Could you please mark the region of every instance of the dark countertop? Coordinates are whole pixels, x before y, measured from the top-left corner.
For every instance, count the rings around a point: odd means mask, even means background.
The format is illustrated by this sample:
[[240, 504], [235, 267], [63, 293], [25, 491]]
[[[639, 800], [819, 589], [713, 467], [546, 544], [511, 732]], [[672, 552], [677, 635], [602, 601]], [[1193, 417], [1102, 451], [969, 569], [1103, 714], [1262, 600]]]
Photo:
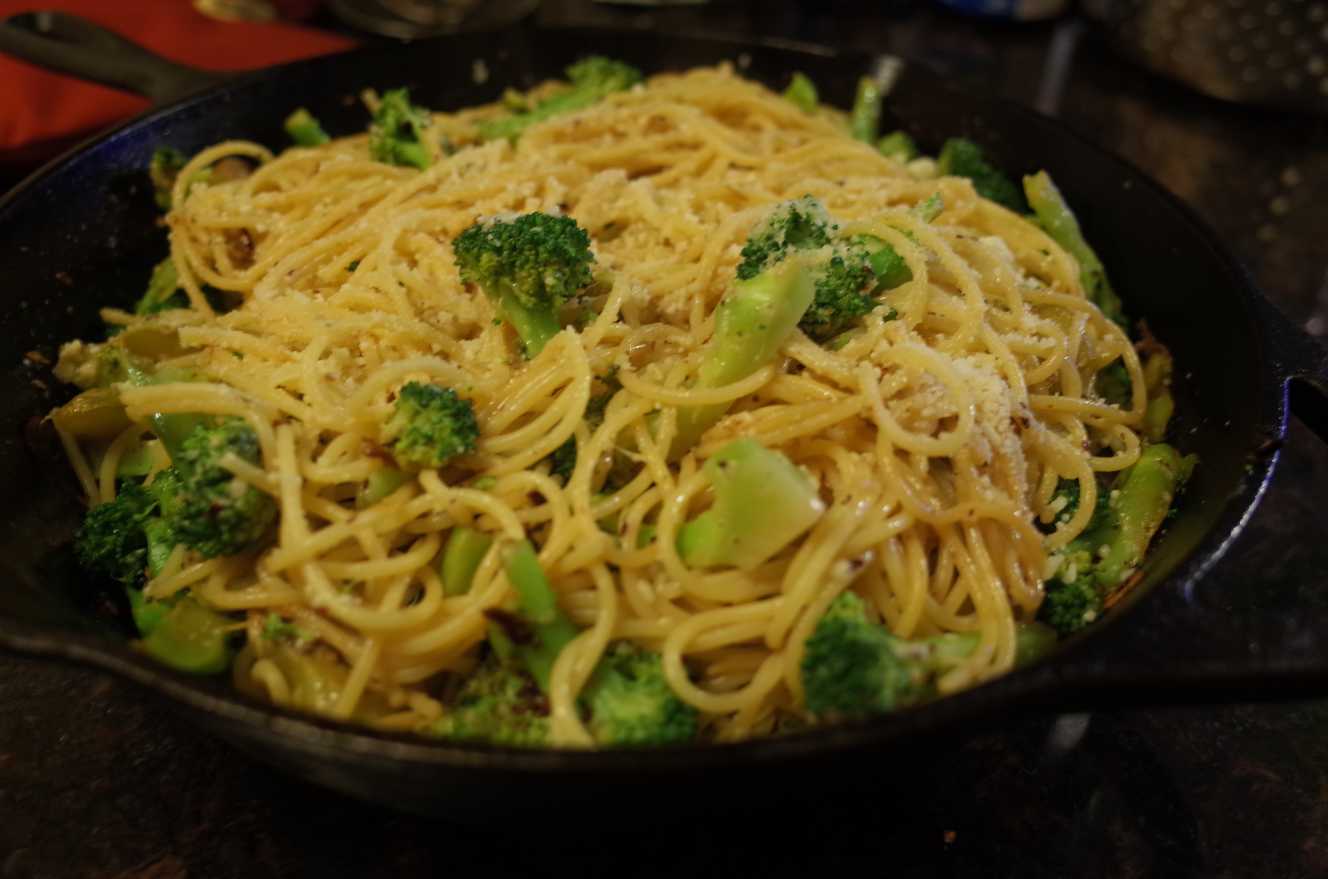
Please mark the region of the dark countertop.
[[[528, 827], [467, 828], [385, 812], [288, 779], [234, 752], [127, 683], [90, 671], [0, 655], [0, 879], [15, 877], [423, 877], [449, 873], [546, 874], [562, 861], [585, 875], [805, 875], [839, 863], [864, 863], [889, 876], [1024, 877], [1320, 877], [1328, 875], [1328, 702], [1019, 718], [978, 732], [932, 770], [926, 784], [882, 790], [879, 798], [839, 798], [807, 803], [805, 810], [680, 821], [634, 833], [603, 833], [593, 826], [555, 834]], [[547, 23], [619, 23], [783, 36], [911, 56], [1024, 103], [1052, 105], [1064, 121], [1139, 165], [1199, 211], [1251, 270], [1259, 285], [1296, 321], [1322, 336], [1328, 328], [1328, 123], [1210, 101], [1127, 66], [1094, 35], [1067, 22], [1025, 26], [994, 25], [897, 3], [892, 13], [868, 16], [849, 4], [731, 3], [657, 13], [555, 1], [540, 12]], [[1328, 564], [1328, 530], [1320, 506], [1328, 491], [1328, 450], [1297, 423], [1292, 429], [1274, 484], [1222, 575], [1256, 581], [1268, 595], [1322, 595]], [[1059, 103], [1043, 79], [1050, 47], [1075, 45]]]

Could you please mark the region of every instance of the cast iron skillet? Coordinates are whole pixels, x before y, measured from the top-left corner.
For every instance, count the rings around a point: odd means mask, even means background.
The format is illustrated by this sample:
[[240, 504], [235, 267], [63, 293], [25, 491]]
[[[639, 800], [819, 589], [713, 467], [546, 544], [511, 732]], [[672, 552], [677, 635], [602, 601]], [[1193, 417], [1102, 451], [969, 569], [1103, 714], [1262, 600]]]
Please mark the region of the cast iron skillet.
[[770, 740], [639, 752], [583, 753], [452, 746], [354, 729], [257, 704], [230, 691], [225, 681], [182, 677], [129, 650], [123, 633], [91, 610], [66, 546], [81, 509], [56, 468], [34, 457], [23, 430], [60, 399], [47, 372], [25, 353], [51, 355], [63, 339], [97, 336], [97, 306], [131, 303], [166, 246], [142, 172], [154, 147], [165, 142], [188, 152], [233, 136], [284, 146], [281, 121], [295, 105], [307, 105], [333, 134], [363, 130], [367, 118], [353, 97], [362, 89], [410, 85], [416, 98], [435, 108], [454, 108], [495, 99], [508, 85], [529, 86], [590, 51], [624, 58], [651, 72], [734, 59], [748, 75], [780, 88], [795, 68], [813, 75], [827, 99], [844, 106], [873, 58], [818, 49], [643, 33], [572, 30], [473, 34], [313, 60], [230, 79], [173, 66], [82, 22], [57, 15], [27, 15], [0, 26], [0, 50], [149, 95], [163, 106], [57, 160], [0, 201], [0, 245], [8, 294], [0, 305], [0, 483], [9, 502], [0, 505], [0, 645], [25, 654], [73, 660], [111, 671], [166, 696], [211, 730], [261, 758], [330, 787], [407, 809], [456, 815], [597, 797], [612, 785], [617, 803], [630, 792], [694, 791], [706, 781], [706, 798], [722, 804], [728, 790], [750, 799], [753, 784], [790, 792], [873, 775], [912, 750], [1019, 708], [1098, 708], [1121, 704], [1289, 697], [1328, 693], [1328, 622], [1304, 607], [1265, 608], [1267, 598], [1248, 584], [1224, 581], [1219, 563], [1251, 516], [1273, 472], [1290, 408], [1328, 438], [1328, 357], [1255, 291], [1245, 273], [1191, 212], [1139, 172], [1042, 115], [949, 85], [914, 65], [905, 65], [888, 99], [891, 126], [902, 125], [933, 150], [945, 136], [964, 134], [988, 146], [1005, 167], [1018, 172], [1047, 168], [1076, 207], [1132, 312], [1172, 348], [1178, 366], [1176, 442], [1202, 460], [1179, 514], [1149, 554], [1141, 587], [1103, 622], [1038, 665], [959, 695], [888, 717]]

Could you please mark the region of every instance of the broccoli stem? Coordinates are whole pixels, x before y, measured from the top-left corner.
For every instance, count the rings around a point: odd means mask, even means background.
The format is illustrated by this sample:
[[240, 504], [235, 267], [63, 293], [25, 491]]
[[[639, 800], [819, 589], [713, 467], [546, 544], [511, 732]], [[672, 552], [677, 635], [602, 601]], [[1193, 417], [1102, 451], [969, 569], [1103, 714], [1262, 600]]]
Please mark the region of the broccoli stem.
[[453, 529], [444, 548], [441, 565], [441, 575], [446, 596], [456, 596], [466, 594], [470, 590], [475, 573], [492, 543], [492, 538], [488, 535], [469, 527], [460, 526]]
[[389, 466], [385, 466], [370, 474], [366, 482], [364, 490], [356, 497], [356, 506], [362, 509], [372, 506], [392, 494], [410, 479], [409, 474], [397, 468]]
[[526, 355], [533, 358], [563, 329], [556, 313], [544, 307], [529, 307], [522, 303], [514, 294], [506, 293], [498, 297], [498, 308], [504, 320], [511, 325], [523, 345]]
[[328, 143], [330, 139], [318, 120], [304, 107], [300, 107], [288, 116], [284, 122], [285, 131], [298, 146], [313, 147]]
[[1160, 442], [1165, 436], [1170, 419], [1174, 411], [1174, 400], [1170, 390], [1173, 362], [1170, 352], [1166, 348], [1150, 338], [1143, 362], [1144, 380], [1149, 399], [1143, 419], [1144, 434], [1151, 442]]
[[906, 163], [918, 157], [919, 151], [912, 137], [902, 130], [896, 130], [880, 138], [877, 143], [877, 148], [880, 153], [900, 163]]
[[[703, 356], [696, 383], [697, 388], [716, 388], [739, 381], [772, 361], [811, 304], [814, 296], [813, 272], [801, 258], [791, 257], [751, 279], [737, 281], [717, 308], [714, 333]], [[726, 413], [730, 403], [718, 403], [679, 409], [672, 451], [674, 457], [680, 456]]]
[[854, 101], [850, 113], [850, 134], [856, 139], [873, 144], [878, 140], [883, 100], [883, 95], [877, 83], [873, 78], [865, 76], [859, 79]]
[[793, 75], [789, 84], [782, 96], [806, 113], [812, 113], [817, 109], [819, 101], [817, 89], [814, 82], [804, 73], [797, 71]]
[[1096, 567], [1098, 582], [1108, 588], [1121, 584], [1141, 562], [1149, 544], [1170, 510], [1177, 491], [1193, 466], [1193, 459], [1184, 457], [1170, 445], [1158, 443], [1147, 447], [1136, 463], [1122, 475], [1111, 506], [1115, 519], [1101, 541], [1109, 548]]
[[679, 555], [688, 567], [701, 568], [728, 564], [746, 570], [760, 565], [813, 526], [825, 510], [814, 480], [782, 454], [768, 449], [750, 437], [731, 442], [706, 461], [703, 469], [715, 492], [714, 506], [679, 528], [677, 542]]
[[1111, 285], [1102, 262], [1083, 236], [1076, 216], [1047, 172], [1041, 171], [1023, 179], [1025, 195], [1038, 223], [1051, 238], [1075, 259], [1079, 266], [1081, 286], [1089, 299], [1110, 319], [1123, 326], [1127, 325], [1121, 302]]
[[543, 691], [547, 693], [552, 666], [561, 650], [576, 637], [578, 630], [558, 605], [556, 595], [540, 565], [533, 547], [527, 539], [506, 547], [503, 558], [505, 572], [517, 595], [520, 616], [532, 629], [532, 638], [512, 645], [511, 650]]
[[182, 596], [161, 618], [149, 617], [144, 620], [150, 627], [138, 644], [143, 651], [169, 667], [192, 674], [207, 675], [224, 671], [230, 664], [231, 652], [228, 642], [229, 633], [234, 627], [234, 621], [206, 607], [189, 596]]

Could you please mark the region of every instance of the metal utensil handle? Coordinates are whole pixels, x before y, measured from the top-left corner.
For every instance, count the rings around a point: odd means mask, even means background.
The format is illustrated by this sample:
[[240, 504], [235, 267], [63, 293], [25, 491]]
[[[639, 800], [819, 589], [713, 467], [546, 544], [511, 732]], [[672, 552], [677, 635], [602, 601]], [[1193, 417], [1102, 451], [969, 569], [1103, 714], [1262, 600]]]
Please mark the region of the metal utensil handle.
[[79, 17], [55, 11], [39, 11], [17, 14], [0, 23], [0, 51], [46, 69], [142, 95], [157, 104], [166, 103], [221, 81], [225, 75], [191, 67], [163, 58], [99, 25]]

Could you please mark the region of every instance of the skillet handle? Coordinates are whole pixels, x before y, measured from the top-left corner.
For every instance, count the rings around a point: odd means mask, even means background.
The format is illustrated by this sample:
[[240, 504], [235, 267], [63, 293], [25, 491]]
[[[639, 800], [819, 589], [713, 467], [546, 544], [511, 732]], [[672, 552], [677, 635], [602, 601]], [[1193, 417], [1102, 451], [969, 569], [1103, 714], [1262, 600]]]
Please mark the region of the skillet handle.
[[43, 68], [141, 95], [158, 104], [166, 103], [221, 81], [225, 75], [183, 65], [159, 56], [105, 28], [83, 18], [55, 11], [23, 12], [0, 22], [0, 51]]
[[1266, 340], [1277, 370], [1286, 390], [1290, 410], [1324, 442], [1328, 442], [1328, 348], [1295, 325], [1277, 306], [1260, 296], [1255, 298], [1256, 308], [1260, 311]]

